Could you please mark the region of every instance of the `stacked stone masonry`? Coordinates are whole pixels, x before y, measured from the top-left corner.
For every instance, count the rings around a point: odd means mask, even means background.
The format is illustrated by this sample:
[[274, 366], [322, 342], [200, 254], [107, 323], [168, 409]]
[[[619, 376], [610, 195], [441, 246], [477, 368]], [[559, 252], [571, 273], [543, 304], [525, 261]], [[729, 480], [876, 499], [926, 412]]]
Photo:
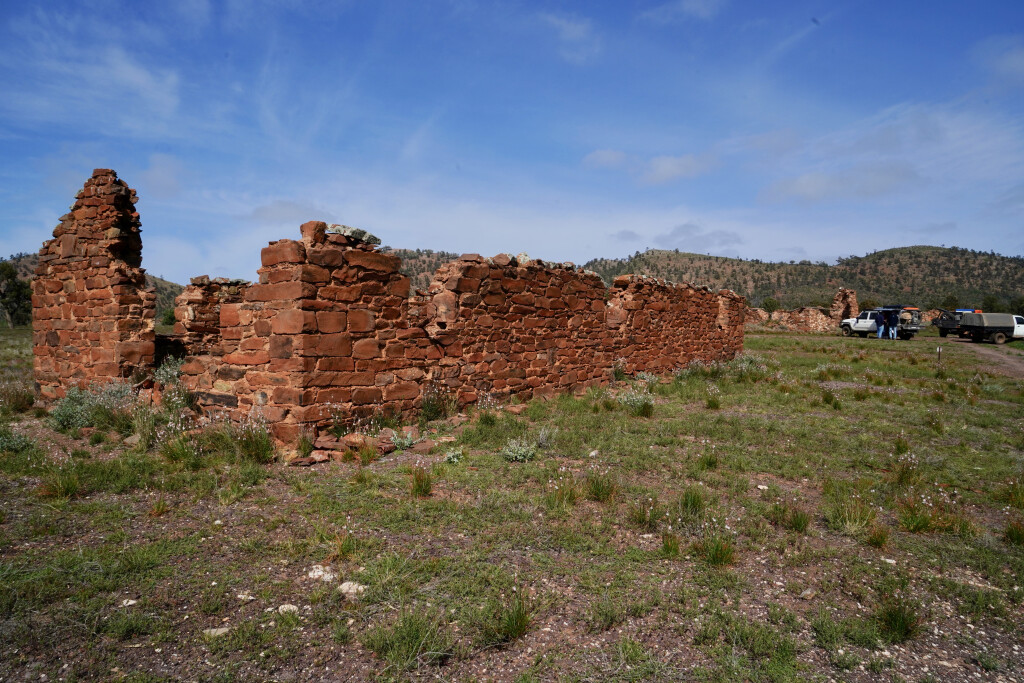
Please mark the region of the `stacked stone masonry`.
[[760, 308], [751, 308], [746, 311], [745, 317], [747, 325], [762, 325], [768, 323], [780, 328], [793, 331], [819, 333], [833, 333], [838, 331], [842, 319], [858, 316], [859, 308], [855, 291], [851, 289], [841, 288], [834, 297], [829, 309], [814, 307], [802, 307], [790, 310], [777, 310], [770, 313]]
[[140, 218], [135, 210], [136, 194], [110, 170], [97, 168], [78, 195], [68, 214], [63, 215], [50, 240], [43, 244], [33, 284], [33, 347], [35, 376], [42, 399], [61, 398], [70, 387], [130, 377], [135, 373], [153, 365], [155, 293], [146, 287], [145, 272], [141, 267]]
[[[291, 443], [304, 431], [314, 434], [339, 416], [352, 420], [379, 412], [416, 413], [428, 392], [445, 393], [468, 405], [487, 393], [497, 398], [545, 396], [608, 383], [617, 364], [625, 371], [666, 373], [695, 360], [728, 360], [742, 351], [745, 300], [736, 294], [633, 276], [618, 277], [609, 289], [596, 275], [567, 264], [554, 264], [502, 255], [487, 259], [471, 254], [440, 267], [427, 291], [410, 296], [410, 279], [399, 273], [400, 259], [378, 251], [357, 232], [311, 221], [301, 226], [301, 240], [277, 240], [262, 250], [258, 282], [196, 277], [176, 300], [174, 338], [187, 355], [182, 377], [206, 411], [222, 411], [239, 420], [256, 407], [269, 421], [278, 440]], [[153, 299], [140, 296], [137, 307], [118, 313], [152, 333]], [[82, 311], [60, 310], [59, 320], [76, 324]], [[79, 354], [65, 362], [66, 371], [81, 370], [85, 359]], [[53, 287], [50, 277], [36, 279], [37, 288]], [[151, 355], [138, 357], [137, 367], [153, 362]], [[40, 299], [35, 311], [54, 314]]]

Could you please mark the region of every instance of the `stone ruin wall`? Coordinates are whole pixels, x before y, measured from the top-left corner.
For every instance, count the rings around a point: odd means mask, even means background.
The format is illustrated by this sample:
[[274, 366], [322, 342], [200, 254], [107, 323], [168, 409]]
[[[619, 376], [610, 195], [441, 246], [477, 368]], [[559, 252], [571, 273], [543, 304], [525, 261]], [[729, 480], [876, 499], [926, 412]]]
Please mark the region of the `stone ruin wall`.
[[[491, 259], [469, 254], [441, 267], [427, 290], [410, 297], [410, 279], [399, 273], [400, 261], [355, 236], [333, 233], [321, 221], [301, 225], [301, 240], [279, 239], [262, 250], [258, 282], [196, 277], [176, 300], [173, 342], [187, 355], [182, 378], [207, 411], [224, 411], [237, 420], [258, 405], [280, 441], [293, 442], [303, 430], [315, 433], [339, 414], [353, 419], [379, 412], [415, 413], [428, 391], [450, 392], [462, 404], [474, 403], [482, 394], [526, 399], [607, 384], [617, 363], [627, 372], [668, 372], [693, 360], [728, 360], [742, 351], [745, 302], [737, 294], [624, 275], [607, 288], [597, 275], [568, 264], [554, 264], [500, 255]], [[126, 352], [103, 374], [87, 371], [89, 357], [80, 337], [68, 338], [63, 375], [52, 377], [53, 397], [68, 377], [97, 381], [154, 366], [152, 325], [154, 296], [144, 291], [137, 215], [132, 207], [133, 249], [115, 249], [123, 258], [106, 263], [112, 273], [134, 273], [134, 300], [115, 309], [54, 309], [47, 299], [34, 303], [40, 323], [108, 327], [123, 334], [111, 345]], [[86, 264], [69, 260], [61, 270], [41, 272], [34, 285], [42, 290], [54, 288], [55, 275]], [[37, 360], [49, 349], [37, 328]], [[106, 224], [82, 224], [82, 232], [107, 230]], [[46, 367], [37, 362], [37, 380], [48, 379]], [[135, 195], [118, 181], [130, 199]]]
[[207, 336], [187, 348], [190, 360], [182, 367], [186, 383], [207, 408], [226, 410], [237, 419], [257, 405], [274, 425], [275, 435], [285, 442], [329, 424], [335, 412], [355, 418], [379, 411], [411, 414], [421, 407], [425, 391], [449, 392], [462, 404], [474, 403], [482, 394], [528, 399], [607, 383], [617, 361], [628, 371], [667, 372], [697, 358], [705, 360], [731, 358], [742, 349], [744, 302], [738, 295], [626, 276], [617, 279], [609, 290], [597, 276], [566, 265], [517, 260], [504, 254], [491, 259], [469, 254], [440, 268], [427, 292], [409, 298], [410, 280], [399, 272], [400, 260], [344, 235], [328, 233], [325, 223], [312, 222], [302, 225], [302, 240], [278, 240], [262, 250], [258, 283], [238, 287], [230, 302], [220, 295], [224, 285], [198, 278], [179, 296], [176, 314], [185, 333], [199, 320], [219, 319], [220, 340]]
[[141, 261], [140, 219], [134, 208], [137, 196], [111, 169], [97, 169], [79, 192], [68, 214], [63, 215], [50, 240], [43, 244], [32, 287], [34, 373], [41, 397], [46, 400], [62, 397], [70, 387], [130, 377], [137, 371], [149, 368], [154, 362], [154, 331], [155, 293], [147, 288]]
[[840, 322], [844, 319], [856, 316], [860, 313], [855, 290], [840, 288], [834, 297], [829, 309], [817, 307], [801, 307], [790, 310], [776, 310], [770, 314], [762, 308], [748, 308], [745, 313], [745, 321], [747, 325], [760, 325], [769, 324], [785, 330], [814, 333], [837, 333]]

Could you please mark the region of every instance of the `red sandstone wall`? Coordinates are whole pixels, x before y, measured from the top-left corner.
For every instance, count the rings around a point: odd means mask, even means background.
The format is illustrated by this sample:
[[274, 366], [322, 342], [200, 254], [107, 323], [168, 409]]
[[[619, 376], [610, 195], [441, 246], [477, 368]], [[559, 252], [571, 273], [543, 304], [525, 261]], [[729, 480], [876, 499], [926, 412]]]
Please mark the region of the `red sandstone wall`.
[[135, 370], [148, 368], [153, 362], [155, 294], [146, 287], [145, 272], [141, 267], [141, 245], [139, 217], [134, 208], [138, 197], [112, 170], [96, 169], [76, 197], [76, 201], [53, 232], [53, 239], [43, 244], [33, 285], [33, 338], [34, 372], [42, 399], [61, 398], [69, 387], [131, 376]]
[[243, 302], [220, 304], [220, 338], [218, 352], [195, 356], [183, 368], [187, 383], [199, 393], [204, 405], [226, 407], [238, 415], [259, 404], [281, 440], [292, 440], [302, 431], [327, 424], [335, 411], [357, 418], [378, 411], [412, 412], [421, 405], [425, 387], [433, 382], [456, 394], [460, 403], [474, 402], [482, 392], [527, 398], [606, 383], [620, 357], [627, 371], [668, 371], [692, 360], [732, 358], [742, 347], [743, 299], [733, 294], [633, 277], [620, 278], [609, 291], [596, 275], [565, 264], [519, 263], [504, 255], [489, 260], [471, 254], [440, 268], [426, 296], [409, 300], [409, 279], [399, 274], [399, 260], [355, 239], [326, 232], [326, 224], [313, 222], [302, 225], [303, 241], [280, 240], [263, 249], [259, 283], [245, 289]]

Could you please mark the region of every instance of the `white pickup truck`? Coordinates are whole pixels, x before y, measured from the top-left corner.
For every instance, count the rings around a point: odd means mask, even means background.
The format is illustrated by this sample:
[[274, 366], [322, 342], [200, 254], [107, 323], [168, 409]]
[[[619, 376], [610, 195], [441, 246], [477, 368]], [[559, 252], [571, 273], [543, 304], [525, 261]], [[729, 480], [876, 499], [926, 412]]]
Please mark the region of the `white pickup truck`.
[[850, 336], [857, 334], [862, 337], [866, 337], [870, 334], [876, 334], [881, 313], [878, 311], [870, 310], [861, 312], [856, 318], [850, 318], [842, 320], [841, 325], [841, 331], [844, 336]]
[[883, 306], [874, 310], [862, 311], [858, 317], [845, 319], [840, 324], [843, 336], [850, 336], [857, 334], [862, 337], [876, 334], [880, 324], [884, 325], [882, 316], [895, 314], [897, 321], [896, 336], [902, 340], [908, 340], [921, 331], [921, 312], [917, 307], [895, 304]]

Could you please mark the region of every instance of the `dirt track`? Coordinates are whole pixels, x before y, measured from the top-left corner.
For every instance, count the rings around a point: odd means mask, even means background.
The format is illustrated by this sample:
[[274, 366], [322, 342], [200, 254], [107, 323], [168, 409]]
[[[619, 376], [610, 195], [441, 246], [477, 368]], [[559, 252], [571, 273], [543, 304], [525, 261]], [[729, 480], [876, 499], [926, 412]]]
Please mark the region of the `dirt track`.
[[953, 343], [961, 343], [973, 348], [979, 359], [989, 366], [992, 371], [1011, 377], [1024, 379], [1024, 355], [1015, 349], [983, 343], [974, 343], [958, 340]]

